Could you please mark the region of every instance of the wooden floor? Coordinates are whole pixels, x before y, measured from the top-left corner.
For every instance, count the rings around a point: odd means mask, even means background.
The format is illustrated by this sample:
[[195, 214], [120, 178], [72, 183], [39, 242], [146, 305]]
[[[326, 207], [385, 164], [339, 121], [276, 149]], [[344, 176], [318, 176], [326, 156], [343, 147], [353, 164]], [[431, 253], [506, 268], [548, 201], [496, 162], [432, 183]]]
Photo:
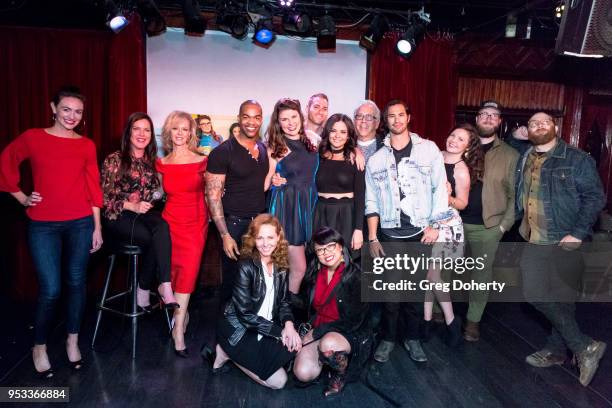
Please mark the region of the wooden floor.
[[[530, 368], [523, 359], [543, 343], [546, 330], [524, 304], [491, 304], [482, 325], [482, 339], [479, 343], [461, 345], [458, 349], [450, 350], [437, 337], [424, 346], [430, 361], [421, 367], [412, 362], [403, 348], [396, 347], [388, 364], [372, 364], [364, 381], [348, 385], [343, 395], [331, 402], [322, 397], [322, 385], [316, 385], [303, 389], [289, 384], [285, 390], [273, 391], [257, 385], [235, 368], [225, 374], [213, 376], [201, 362], [198, 351], [203, 342], [213, 343], [216, 302], [199, 293], [193, 297], [187, 340], [191, 355], [190, 359], [180, 359], [174, 355], [161, 313], [157, 312], [140, 320], [137, 357], [134, 362], [130, 357], [130, 326], [117, 318], [105, 316], [95, 352], [88, 347], [95, 315], [93, 308], [88, 309], [81, 341], [85, 366], [80, 372], [72, 372], [67, 364], [63, 343], [63, 325], [58, 325], [49, 344], [50, 356], [56, 375], [52, 380], [40, 380], [35, 378], [29, 350], [31, 331], [27, 317], [11, 314], [11, 309], [3, 308], [3, 314], [10, 314], [3, 325], [11, 333], [1, 335], [3, 350], [0, 359], [0, 386], [69, 386], [71, 395], [70, 406], [79, 407], [331, 407], [568, 407], [612, 407], [612, 350], [604, 357], [601, 368], [590, 387], [582, 387], [577, 380], [577, 373], [569, 366], [541, 369]], [[607, 341], [612, 347], [612, 305], [585, 305], [579, 311], [587, 332]], [[30, 311], [27, 307], [18, 310]]]

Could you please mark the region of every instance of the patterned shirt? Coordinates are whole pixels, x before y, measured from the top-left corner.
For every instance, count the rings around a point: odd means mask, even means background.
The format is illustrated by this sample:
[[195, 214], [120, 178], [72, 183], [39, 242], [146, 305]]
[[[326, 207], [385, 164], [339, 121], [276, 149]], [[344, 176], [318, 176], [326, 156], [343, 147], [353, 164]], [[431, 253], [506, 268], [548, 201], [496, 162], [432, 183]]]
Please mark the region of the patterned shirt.
[[131, 168], [119, 179], [117, 179], [121, 164], [121, 152], [118, 151], [111, 154], [105, 159], [101, 173], [102, 186], [104, 197], [104, 203], [103, 214], [108, 220], [113, 220], [117, 219], [123, 209], [124, 200], [135, 203], [140, 201], [153, 202], [156, 198], [154, 192], [160, 194], [161, 190], [160, 183], [153, 165], [143, 158], [132, 158]]
[[553, 150], [552, 149], [545, 153], [536, 152], [534, 148], [527, 158], [524, 173], [525, 179], [523, 201], [525, 212], [519, 231], [523, 238], [533, 244], [548, 244], [552, 243], [548, 239], [546, 219], [544, 209], [544, 203], [542, 197], [540, 186], [541, 178], [541, 170], [544, 163], [550, 156]]

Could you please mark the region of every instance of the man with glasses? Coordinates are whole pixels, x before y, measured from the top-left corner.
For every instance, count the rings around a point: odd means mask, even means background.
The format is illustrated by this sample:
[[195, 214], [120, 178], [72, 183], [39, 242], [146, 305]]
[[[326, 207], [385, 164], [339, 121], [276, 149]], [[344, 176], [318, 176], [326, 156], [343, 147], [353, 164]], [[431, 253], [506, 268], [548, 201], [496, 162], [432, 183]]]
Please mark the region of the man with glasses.
[[[448, 216], [448, 198], [446, 186], [446, 175], [442, 155], [435, 143], [409, 131], [410, 111], [406, 103], [400, 100], [391, 100], [385, 108], [383, 115], [389, 132], [384, 141], [384, 146], [374, 153], [367, 162], [366, 171], [366, 213], [368, 228], [368, 241], [372, 257], [388, 256], [393, 258], [394, 254], [386, 254], [379, 240], [385, 243], [394, 243], [386, 247], [388, 252], [391, 248], [397, 253], [417, 253], [423, 249], [418, 243], [429, 244], [436, 242], [439, 232], [439, 222]], [[403, 344], [412, 360], [418, 362], [426, 362], [427, 358], [420, 343], [419, 320], [413, 312], [414, 304], [389, 299], [383, 306], [381, 325], [382, 340], [375, 351], [374, 360], [383, 363], [388, 361], [390, 352], [394, 349], [396, 340], [403, 338]], [[398, 336], [398, 322], [402, 316], [406, 327], [405, 336]], [[380, 236], [377, 234], [380, 222]]]
[[[514, 173], [519, 154], [499, 138], [499, 131], [502, 120], [500, 107], [497, 102], [489, 100], [483, 102], [476, 116], [476, 127], [480, 137], [481, 147], [485, 153], [484, 173], [482, 183], [478, 183], [471, 189], [468, 203], [469, 213], [476, 216], [463, 217], [465, 235], [469, 245], [471, 257], [485, 259], [484, 268], [471, 270], [471, 279], [479, 283], [488, 283], [492, 281], [492, 269], [499, 242], [505, 232], [513, 226], [515, 220], [514, 215]], [[480, 337], [480, 329], [479, 324], [485, 309], [489, 294], [488, 290], [477, 291], [470, 291], [468, 309], [464, 335], [465, 340], [473, 342], [478, 341]]]
[[357, 143], [359, 148], [364, 155], [366, 163], [371, 156], [383, 145], [384, 137], [378, 137], [377, 132], [380, 122], [380, 111], [376, 104], [370, 100], [365, 100], [355, 109], [354, 118], [355, 129], [358, 137]]
[[579, 246], [592, 232], [592, 228], [605, 204], [605, 195], [594, 161], [589, 155], [558, 138], [554, 119], [548, 113], [540, 112], [532, 116], [528, 123], [528, 137], [533, 146], [522, 156], [517, 169], [516, 206], [518, 214], [525, 213], [519, 230], [522, 237], [528, 241], [522, 255], [520, 264], [525, 298], [551, 322], [552, 330], [544, 348], [528, 356], [525, 361], [532, 366], [540, 368], [563, 364], [569, 347], [576, 358], [580, 372], [579, 382], [586, 387], [593, 378], [607, 345], [603, 342], [596, 341], [581, 332], [575, 317], [575, 300], [581, 285], [582, 257]]

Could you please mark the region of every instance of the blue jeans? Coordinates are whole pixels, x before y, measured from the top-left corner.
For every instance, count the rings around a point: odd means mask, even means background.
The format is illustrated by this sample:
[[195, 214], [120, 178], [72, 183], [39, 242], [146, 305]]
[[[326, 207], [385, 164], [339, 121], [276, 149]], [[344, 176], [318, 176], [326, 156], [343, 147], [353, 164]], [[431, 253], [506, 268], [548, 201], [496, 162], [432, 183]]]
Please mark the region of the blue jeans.
[[86, 291], [86, 275], [89, 252], [91, 248], [94, 223], [92, 215], [78, 219], [66, 221], [30, 221], [28, 234], [30, 250], [38, 278], [39, 286], [39, 293], [35, 318], [35, 329], [34, 340], [36, 345], [46, 344], [50, 326], [53, 320], [56, 304], [59, 298], [62, 284], [62, 261], [64, 261], [66, 286], [68, 292], [66, 328], [68, 333], [79, 333], [85, 303]]

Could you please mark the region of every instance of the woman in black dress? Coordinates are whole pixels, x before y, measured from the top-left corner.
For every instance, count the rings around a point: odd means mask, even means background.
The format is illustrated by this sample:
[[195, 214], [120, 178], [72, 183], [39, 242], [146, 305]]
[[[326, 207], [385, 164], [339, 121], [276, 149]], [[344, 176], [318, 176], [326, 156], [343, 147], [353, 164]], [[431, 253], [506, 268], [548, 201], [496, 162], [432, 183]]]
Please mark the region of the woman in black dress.
[[287, 288], [288, 263], [287, 250], [288, 244], [284, 237], [284, 233], [278, 219], [269, 214], [259, 214], [250, 224], [247, 232], [243, 237], [242, 255], [231, 301], [225, 307], [223, 318], [219, 321], [217, 332], [217, 345], [214, 353], [205, 347], [202, 354], [209, 360], [214, 374], [222, 369], [230, 359], [246, 374], [260, 384], [273, 389], [282, 389], [288, 379], [284, 367], [301, 348], [302, 342], [294, 327]]
[[360, 249], [363, 243], [363, 228], [365, 200], [365, 172], [358, 169], [355, 162], [356, 144], [356, 137], [353, 123], [349, 117], [343, 114], [334, 114], [326, 122], [319, 147], [320, 163], [316, 178], [316, 183], [318, 198], [314, 218], [314, 231], [326, 226], [338, 230], [351, 250], [356, 251]]

